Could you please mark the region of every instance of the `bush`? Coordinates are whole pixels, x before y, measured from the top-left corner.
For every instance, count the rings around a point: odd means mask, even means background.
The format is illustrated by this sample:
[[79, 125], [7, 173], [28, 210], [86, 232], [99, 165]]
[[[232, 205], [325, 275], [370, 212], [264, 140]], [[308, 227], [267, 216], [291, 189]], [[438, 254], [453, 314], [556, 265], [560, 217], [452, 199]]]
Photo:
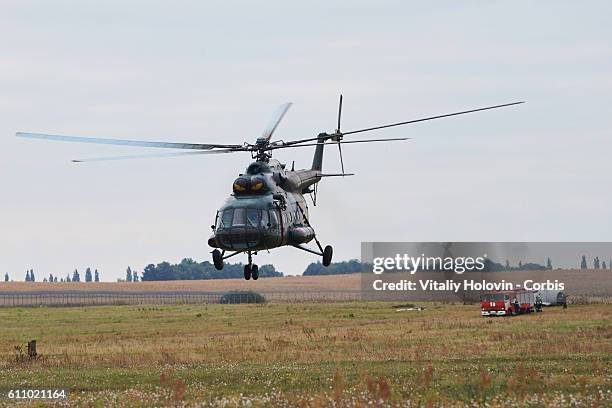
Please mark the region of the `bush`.
[[251, 291], [232, 291], [228, 292], [221, 296], [219, 303], [224, 304], [232, 304], [255, 303], [265, 303], [266, 301], [265, 296], [261, 294]]

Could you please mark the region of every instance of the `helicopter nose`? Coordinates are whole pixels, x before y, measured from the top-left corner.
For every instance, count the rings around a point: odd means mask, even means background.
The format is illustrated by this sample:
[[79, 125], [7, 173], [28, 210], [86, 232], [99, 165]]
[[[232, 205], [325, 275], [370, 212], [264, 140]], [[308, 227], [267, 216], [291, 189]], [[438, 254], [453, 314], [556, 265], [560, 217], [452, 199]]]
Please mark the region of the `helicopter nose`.
[[258, 228], [232, 227], [232, 228], [220, 230], [215, 234], [215, 239], [221, 248], [229, 250], [242, 250], [257, 247], [260, 241], [260, 232]]

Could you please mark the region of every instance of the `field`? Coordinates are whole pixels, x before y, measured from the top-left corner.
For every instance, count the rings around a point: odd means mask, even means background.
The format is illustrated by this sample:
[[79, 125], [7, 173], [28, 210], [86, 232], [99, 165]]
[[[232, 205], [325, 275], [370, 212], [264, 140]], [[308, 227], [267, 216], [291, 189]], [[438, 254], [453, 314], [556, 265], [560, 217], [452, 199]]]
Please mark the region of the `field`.
[[[128, 283], [124, 282], [111, 282], [87, 283], [81, 282], [59, 283], [29, 282], [0, 282], [0, 307], [29, 306], [53, 306], [165, 304], [185, 304], [218, 303], [220, 297], [226, 292], [251, 290], [261, 293], [272, 303], [326, 302], [337, 301], [408, 299], [412, 301], [462, 301], [464, 294], [456, 295], [451, 292], [444, 294], [423, 291], [406, 294], [362, 292], [362, 287], [368, 287], [368, 282], [378, 274], [350, 274], [330, 276], [297, 276], [273, 278], [262, 278], [257, 281], [238, 279], [168, 281]], [[612, 298], [612, 270], [590, 270], [518, 271], [468, 274], [461, 275], [461, 279], [497, 281], [503, 280], [520, 284], [528, 278], [536, 282], [555, 281], [564, 282], [570, 303], [610, 302]], [[445, 276], [437, 272], [419, 272], [418, 276], [398, 273], [392, 275], [398, 279], [438, 279], [456, 278], [460, 275]], [[478, 299], [480, 295], [475, 292], [464, 299]]]
[[166, 291], [216, 291], [239, 290], [274, 291], [300, 291], [333, 289], [338, 290], [358, 290], [360, 286], [360, 274], [351, 274], [349, 275], [321, 276], [296, 276], [276, 278], [262, 278], [257, 281], [247, 281], [243, 279], [194, 280], [172, 281], [132, 282], [93, 282], [89, 283], [81, 282], [60, 283], [26, 282], [0, 282], [0, 292], [17, 291], [25, 292], [34, 291], [107, 291], [141, 291], [145, 292]]
[[[279, 292], [331, 290], [359, 290], [361, 283], [361, 274], [349, 274], [347, 275], [317, 276], [292, 276], [260, 279], [257, 281], [238, 279], [165, 281], [141, 282], [89, 282], [52, 283], [36, 282], [0, 282], [0, 295], [4, 292], [29, 292], [48, 291], [55, 292], [78, 291], [140, 291], [145, 292], [168, 291], [217, 291], [240, 290], [271, 291]], [[567, 293], [571, 295], [577, 294], [612, 296], [612, 270], [578, 270], [566, 269], [549, 271], [521, 271], [485, 273], [476, 275], [492, 280], [504, 280], [517, 283], [527, 279], [541, 281], [557, 279], [566, 283]], [[427, 279], [440, 275], [436, 272], [432, 273], [420, 272], [417, 277]], [[407, 274], [405, 278], [410, 279], [415, 277]]]
[[[76, 406], [142, 405], [285, 406], [364, 406], [369, 403], [379, 406], [508, 406], [610, 406], [612, 402], [612, 304], [575, 305], [567, 309], [547, 308], [542, 314], [488, 319], [480, 317], [478, 305], [424, 304], [426, 311], [397, 311], [392, 303], [358, 303], [308, 304], [128, 306], [108, 306], [81, 308], [0, 308], [0, 388], [70, 388], [68, 404]], [[14, 347], [37, 338], [40, 358], [33, 360], [20, 358]]]

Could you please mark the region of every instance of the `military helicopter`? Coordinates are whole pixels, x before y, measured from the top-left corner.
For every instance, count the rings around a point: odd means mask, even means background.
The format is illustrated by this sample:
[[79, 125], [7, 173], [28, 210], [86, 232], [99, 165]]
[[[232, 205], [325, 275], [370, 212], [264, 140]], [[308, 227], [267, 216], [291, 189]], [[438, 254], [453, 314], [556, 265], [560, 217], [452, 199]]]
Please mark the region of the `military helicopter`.
[[[72, 160], [79, 163], [86, 162], [151, 157], [249, 152], [254, 160], [233, 183], [233, 192], [217, 212], [211, 236], [208, 240], [209, 246], [213, 248], [212, 259], [216, 269], [221, 270], [226, 259], [245, 252], [249, 261], [244, 267], [244, 278], [257, 280], [259, 276], [258, 266], [251, 261], [256, 252], [284, 246], [290, 246], [322, 257], [323, 266], [330, 266], [333, 253], [332, 245], [322, 246], [310, 221], [305, 195], [309, 194], [315, 206], [317, 201], [317, 187], [322, 178], [355, 175], [344, 171], [342, 144], [406, 141], [409, 137], [395, 138], [344, 140], [345, 136], [436, 119], [516, 105], [525, 102], [515, 102], [394, 123], [349, 131], [341, 131], [342, 99], [340, 94], [336, 130], [330, 133], [320, 133], [315, 137], [286, 141], [280, 139], [272, 141], [272, 136], [292, 104], [287, 102], [278, 108], [261, 136], [252, 144], [246, 142], [242, 144], [180, 143], [111, 139], [18, 132], [15, 136], [33, 139], [101, 144], [191, 150], [186, 152], [93, 158]], [[272, 158], [272, 152], [279, 149], [303, 147], [315, 146], [311, 169], [287, 170], [285, 165]], [[342, 173], [322, 173], [323, 151], [326, 145], [337, 145]], [[304, 245], [314, 240], [317, 248], [313, 249]]]

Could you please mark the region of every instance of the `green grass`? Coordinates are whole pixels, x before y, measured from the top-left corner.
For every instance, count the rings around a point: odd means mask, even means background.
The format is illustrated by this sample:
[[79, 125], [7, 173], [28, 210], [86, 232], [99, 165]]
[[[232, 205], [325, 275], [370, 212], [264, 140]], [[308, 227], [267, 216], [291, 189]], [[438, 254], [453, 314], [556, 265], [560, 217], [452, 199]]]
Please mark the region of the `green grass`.
[[[478, 306], [427, 304], [425, 312], [395, 311], [390, 303], [339, 303], [333, 304], [198, 305], [180, 306], [111, 306], [80, 308], [32, 308], [0, 309], [0, 388], [70, 388], [70, 404], [82, 406], [191, 404], [277, 406], [360, 406], [367, 403], [408, 406], [435, 405], [546, 406], [611, 405], [612, 305], [590, 305], [545, 309], [544, 314], [490, 319], [480, 317]], [[14, 347], [33, 339], [38, 340], [39, 360], [16, 362]]]

